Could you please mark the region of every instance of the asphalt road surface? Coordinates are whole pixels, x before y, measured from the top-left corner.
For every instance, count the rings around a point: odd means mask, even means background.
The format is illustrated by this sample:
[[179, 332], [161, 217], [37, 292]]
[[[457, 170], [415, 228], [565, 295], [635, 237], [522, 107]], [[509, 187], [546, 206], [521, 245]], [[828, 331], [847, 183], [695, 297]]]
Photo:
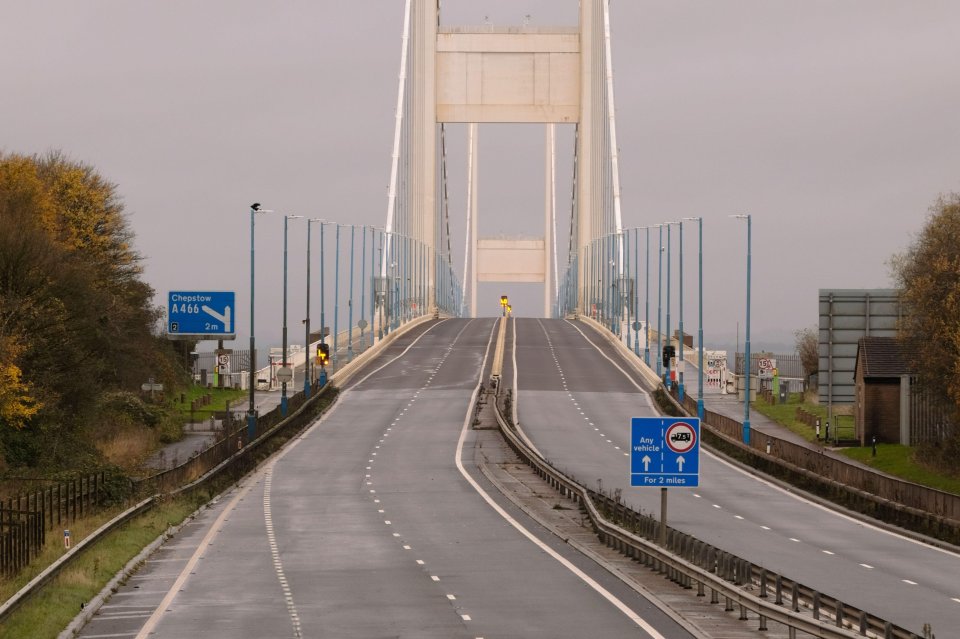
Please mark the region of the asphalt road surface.
[[[929, 622], [938, 637], [960, 635], [960, 556], [883, 530], [804, 499], [745, 472], [711, 454], [701, 454], [700, 488], [669, 488], [668, 524], [706, 541], [834, 596], [918, 633]], [[629, 370], [609, 346], [585, 325], [564, 320], [517, 319], [516, 324], [517, 400], [519, 424], [545, 457], [589, 487], [620, 488], [627, 504], [659, 517], [660, 491], [656, 488], [630, 488], [630, 418], [655, 415], [650, 398], [610, 360]]]
[[84, 631], [84, 637], [309, 637], [364, 638], [623, 637], [684, 638], [690, 635], [641, 596], [549, 534], [496, 493], [474, 466], [475, 433], [467, 422], [494, 325], [494, 319], [437, 321], [400, 340], [366, 369], [372, 372], [349, 387], [329, 414], [217, 504], [171, 544], [171, 553], [160, 555], [116, 595]]

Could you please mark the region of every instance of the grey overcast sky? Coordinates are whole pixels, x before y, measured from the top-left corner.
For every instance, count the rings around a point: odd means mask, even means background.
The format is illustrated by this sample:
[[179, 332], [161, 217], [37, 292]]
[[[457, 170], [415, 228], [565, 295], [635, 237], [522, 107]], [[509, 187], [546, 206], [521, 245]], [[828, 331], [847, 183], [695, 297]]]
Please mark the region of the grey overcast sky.
[[[748, 212], [754, 215], [753, 348], [791, 343], [792, 330], [815, 324], [817, 288], [889, 287], [888, 258], [908, 245], [938, 194], [960, 189], [960, 3], [955, 0], [615, 0], [611, 12], [624, 223], [629, 227], [698, 215], [704, 216], [706, 341], [731, 345], [744, 312], [745, 227], [727, 215]], [[149, 281], [164, 304], [167, 290], [236, 290], [241, 341], [248, 335], [249, 204], [255, 200], [280, 211], [361, 224], [384, 225], [404, 0], [261, 2], [248, 1], [0, 0], [0, 151], [30, 153], [56, 149], [90, 164], [119, 186]], [[539, 126], [481, 127], [481, 234], [541, 234], [543, 132]], [[573, 25], [577, 19], [577, 0], [444, 0], [444, 24], [496, 24]], [[282, 221], [263, 218], [258, 224], [258, 341], [280, 342]], [[455, 265], [461, 268], [465, 202], [465, 127], [454, 126], [450, 134]], [[291, 330], [297, 335], [303, 313], [303, 230], [291, 235]], [[562, 131], [558, 217], [563, 227], [569, 211], [570, 131]], [[695, 231], [687, 234], [686, 328], [695, 332]], [[541, 306], [539, 289], [527, 287], [512, 294], [518, 314], [537, 315]], [[498, 287], [482, 287], [481, 312], [493, 314]]]

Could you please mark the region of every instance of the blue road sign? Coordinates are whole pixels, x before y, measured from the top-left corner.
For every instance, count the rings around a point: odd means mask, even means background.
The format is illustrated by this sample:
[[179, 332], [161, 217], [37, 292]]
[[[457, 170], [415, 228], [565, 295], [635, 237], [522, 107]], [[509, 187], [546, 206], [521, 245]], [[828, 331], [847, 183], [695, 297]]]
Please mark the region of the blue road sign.
[[171, 338], [182, 337], [216, 339], [233, 339], [235, 335], [235, 292], [223, 292], [171, 291], [168, 295], [168, 333]]
[[631, 486], [666, 487], [697, 487], [699, 483], [700, 424], [699, 418], [647, 417], [634, 417], [631, 423]]

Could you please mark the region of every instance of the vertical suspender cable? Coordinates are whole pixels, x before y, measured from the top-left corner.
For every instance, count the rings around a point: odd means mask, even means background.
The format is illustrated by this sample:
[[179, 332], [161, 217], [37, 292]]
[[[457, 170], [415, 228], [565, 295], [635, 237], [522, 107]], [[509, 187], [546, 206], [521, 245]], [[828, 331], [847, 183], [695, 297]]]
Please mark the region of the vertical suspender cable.
[[552, 122], [549, 126], [550, 134], [550, 142], [551, 164], [550, 174], [551, 188], [551, 206], [553, 254], [553, 268], [554, 274], [553, 281], [554, 291], [551, 291], [551, 298], [558, 302], [559, 285], [558, 274], [557, 249], [557, 243], [556, 236], [557, 232], [556, 213], [556, 125]]
[[[616, 233], [620, 233], [622, 228], [618, 150], [617, 146], [613, 83], [612, 61], [609, 12], [609, 0], [603, 0], [605, 56], [606, 94], [608, 112], [610, 152], [612, 167], [612, 190]], [[618, 243], [620, 274], [622, 276], [623, 247], [621, 239]]]
[[[394, 213], [396, 204], [401, 132], [403, 120], [403, 106], [406, 84], [407, 58], [409, 45], [411, 0], [406, 0], [405, 4], [398, 92], [395, 119], [395, 129], [388, 196], [388, 203], [387, 220], [385, 229], [387, 234], [393, 233]], [[383, 259], [383, 265], [381, 269], [381, 277], [386, 277], [386, 266], [390, 257], [388, 252], [387, 259]]]
[[[469, 280], [468, 275], [468, 269], [471, 243], [472, 203], [473, 175], [473, 165], [474, 125], [468, 125], [468, 161], [467, 176], [468, 174], [466, 209], [467, 209], [463, 274], [464, 290], [464, 295], [461, 304], [461, 315], [465, 315], [466, 297], [466, 285]], [[475, 309], [471, 309], [471, 313], [475, 314]]]

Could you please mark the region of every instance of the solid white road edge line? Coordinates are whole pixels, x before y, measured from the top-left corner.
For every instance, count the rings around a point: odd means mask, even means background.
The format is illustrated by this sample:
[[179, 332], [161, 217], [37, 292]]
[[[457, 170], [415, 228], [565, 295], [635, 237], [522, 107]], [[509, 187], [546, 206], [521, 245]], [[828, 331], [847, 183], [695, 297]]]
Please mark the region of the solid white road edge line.
[[[933, 545], [924, 542], [872, 524], [870, 522], [853, 517], [808, 499], [796, 493], [785, 489], [771, 482], [744, 470], [736, 465], [705, 449], [701, 448], [701, 452], [745, 476], [749, 477], [766, 486], [774, 489], [799, 501], [851, 522], [905, 541], [934, 550], [954, 558], [960, 558], [955, 552]], [[576, 326], [568, 320], [564, 320], [579, 332], [597, 350], [609, 361], [635, 386], [647, 397], [648, 404], [650, 404], [649, 395], [618, 365], [608, 356]]]
[[635, 382], [635, 381], [624, 369], [605, 353], [578, 327], [568, 320], [564, 320], [580, 333], [582, 337], [627, 378], [627, 379], [644, 397], [649, 407], [652, 411], [657, 412], [651, 400], [648, 392]]
[[482, 375], [493, 338], [493, 329], [490, 335], [477, 383], [470, 400], [456, 449], [455, 462], [459, 472], [492, 509], [519, 532], [612, 604], [626, 616], [654, 639], [666, 639], [660, 633], [618, 598], [534, 535], [502, 508], [467, 472], [462, 463], [462, 451], [472, 414], [482, 382]]

